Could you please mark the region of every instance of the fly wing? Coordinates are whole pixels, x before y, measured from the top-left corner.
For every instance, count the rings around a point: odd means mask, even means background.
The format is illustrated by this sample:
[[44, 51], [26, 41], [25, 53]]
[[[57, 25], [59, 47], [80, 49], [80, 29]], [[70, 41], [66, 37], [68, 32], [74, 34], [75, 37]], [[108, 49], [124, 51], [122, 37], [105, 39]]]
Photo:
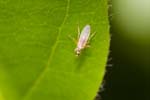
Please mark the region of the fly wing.
[[89, 38], [91, 29], [90, 26], [91, 25], [86, 25], [83, 29], [80, 35], [78, 42], [78, 47], [82, 49], [83, 48], [84, 48]]

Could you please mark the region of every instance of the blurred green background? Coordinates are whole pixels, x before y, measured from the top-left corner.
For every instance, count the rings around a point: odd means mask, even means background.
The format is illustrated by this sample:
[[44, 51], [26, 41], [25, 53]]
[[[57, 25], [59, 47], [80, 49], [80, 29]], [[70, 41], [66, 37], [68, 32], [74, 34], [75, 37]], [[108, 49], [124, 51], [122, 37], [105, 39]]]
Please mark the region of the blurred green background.
[[103, 100], [150, 100], [150, 0], [112, 0], [110, 3], [110, 19], [112, 39], [111, 42], [111, 50], [110, 57], [112, 57], [112, 61], [108, 62], [114, 66], [112, 67], [107, 67], [107, 72], [104, 80], [106, 81], [104, 88], [105, 90], [101, 93]]

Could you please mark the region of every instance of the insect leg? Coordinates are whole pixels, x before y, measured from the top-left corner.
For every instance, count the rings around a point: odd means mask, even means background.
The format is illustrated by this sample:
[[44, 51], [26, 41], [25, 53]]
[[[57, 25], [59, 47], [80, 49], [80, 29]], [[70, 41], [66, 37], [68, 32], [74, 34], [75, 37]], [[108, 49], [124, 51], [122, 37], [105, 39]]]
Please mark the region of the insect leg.
[[89, 45], [91, 44], [86, 44], [85, 47], [86, 48], [92, 47]]
[[86, 46], [84, 47], [89, 48], [90, 46], [90, 42], [93, 37], [94, 39], [94, 37], [96, 33], [95, 31], [94, 33], [92, 33], [87, 42]]
[[80, 29], [78, 24], [78, 40], [80, 36]]
[[95, 32], [91, 34], [88, 40], [89, 41], [91, 41], [92, 37], [93, 39], [96, 34], [96, 32]]
[[77, 40], [73, 37], [70, 35], [68, 35], [69, 38], [76, 44], [77, 44]]

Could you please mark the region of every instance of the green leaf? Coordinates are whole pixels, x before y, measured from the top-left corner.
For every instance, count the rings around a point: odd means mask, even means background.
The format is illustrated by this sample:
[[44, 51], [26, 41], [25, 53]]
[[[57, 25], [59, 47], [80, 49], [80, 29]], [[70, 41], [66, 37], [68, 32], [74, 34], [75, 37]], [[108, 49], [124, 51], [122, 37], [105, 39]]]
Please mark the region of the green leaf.
[[[108, 53], [109, 43], [109, 27], [107, 11], [107, 0], [0, 0], [0, 100], [93, 100], [95, 96], [103, 77], [104, 73], [105, 66]], [[77, 30], [78, 24], [81, 29], [87, 24], [91, 24], [92, 33], [95, 32], [97, 33], [90, 43], [91, 47], [84, 50], [79, 57], [76, 57], [74, 51], [76, 44], [67, 37], [70, 35], [76, 38], [77, 36]]]

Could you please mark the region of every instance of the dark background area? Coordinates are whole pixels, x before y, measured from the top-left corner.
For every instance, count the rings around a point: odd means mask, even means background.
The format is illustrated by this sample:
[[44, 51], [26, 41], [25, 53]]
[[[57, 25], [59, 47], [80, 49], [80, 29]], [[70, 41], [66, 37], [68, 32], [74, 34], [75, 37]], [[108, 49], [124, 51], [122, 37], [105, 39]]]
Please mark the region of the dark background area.
[[[150, 49], [148, 49], [148, 46], [141, 47], [134, 49], [140, 49], [135, 57], [135, 59], [131, 60], [132, 58], [133, 57], [129, 58], [128, 57], [132, 56], [127, 54], [133, 52], [131, 51], [130, 50], [136, 47], [135, 45], [122, 39], [122, 41], [120, 36], [114, 35], [112, 36], [111, 49], [110, 47], [111, 51], [110, 57], [112, 57], [112, 61], [109, 61], [108, 64], [112, 64], [114, 66], [110, 67], [109, 65], [106, 69], [107, 69], [107, 72], [104, 79], [105, 83], [104, 84], [104, 91], [100, 92], [100, 94], [102, 98], [102, 100], [150, 100], [150, 74], [149, 70], [150, 64], [150, 56], [148, 51], [150, 51]], [[138, 57], [141, 55], [143, 55], [143, 57], [141, 57], [141, 61], [140, 62]]]
[[[149, 11], [149, 13], [144, 13], [144, 11], [140, 11], [142, 7], [136, 8], [135, 4], [132, 5], [133, 2], [129, 2], [133, 0], [119, 0], [113, 0], [115, 1], [110, 1], [110, 26], [111, 24], [110, 32], [112, 36], [111, 39], [110, 53], [109, 58], [113, 59], [109, 61], [108, 60], [108, 65], [112, 64], [112, 68], [111, 66], [107, 66], [106, 69], [106, 74], [104, 78], [103, 89], [100, 91], [101, 99], [100, 98], [97, 100], [150, 100], [150, 21], [150, 2], [149, 2], [145, 0], [136, 0], [137, 2], [137, 7], [141, 2], [141, 5], [144, 9], [141, 10]], [[136, 15], [134, 17], [134, 14], [138, 14]], [[129, 11], [132, 10], [134, 11]]]

